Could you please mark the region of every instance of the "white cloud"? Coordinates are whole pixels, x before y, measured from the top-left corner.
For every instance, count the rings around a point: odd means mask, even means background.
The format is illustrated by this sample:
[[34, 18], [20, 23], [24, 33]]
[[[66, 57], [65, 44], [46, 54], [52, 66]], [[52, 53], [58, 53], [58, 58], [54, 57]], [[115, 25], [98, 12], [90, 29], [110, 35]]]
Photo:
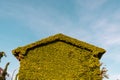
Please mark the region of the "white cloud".
[[58, 33], [56, 32], [61, 32], [65, 33], [70, 32], [71, 28], [75, 29], [74, 28], [73, 26], [74, 26], [73, 22], [69, 19], [69, 16], [62, 14], [58, 12], [57, 11], [56, 9], [49, 7], [41, 6], [36, 9], [36, 8], [29, 5], [20, 4], [16, 3], [7, 3], [6, 7], [5, 5], [3, 9], [1, 9], [1, 13], [2, 15], [0, 16], [9, 16], [18, 20], [20, 20], [24, 22], [28, 27], [28, 28], [32, 28], [30, 29], [34, 31], [33, 32], [37, 34], [43, 32], [53, 32]]
[[83, 32], [79, 26], [77, 29], [76, 25], [78, 25], [73, 22], [72, 21], [68, 15], [63, 14], [59, 13], [59, 11], [52, 7], [46, 6], [39, 6], [37, 9], [31, 5], [27, 5], [15, 3], [8, 3], [7, 7], [6, 5], [5, 8], [2, 9], [2, 14], [3, 12], [2, 16], [11, 16], [11, 17], [16, 19], [19, 20], [23, 21], [27, 27], [31, 29], [37, 36], [41, 36], [40, 35], [41, 32], [43, 35], [43, 31], [45, 33], [52, 33], [50, 32], [55, 33], [62, 32], [68, 34], [70, 34], [72, 32], [73, 35], [76, 31], [75, 30]]
[[[119, 35], [120, 37], [119, 19], [120, 21], [119, 17], [120, 11], [117, 7], [114, 11], [116, 12], [110, 12], [113, 10], [106, 9], [108, 8], [103, 5], [107, 2], [109, 1], [107, 0], [77, 0], [76, 4], [77, 9], [76, 10], [78, 14], [79, 18], [81, 24], [85, 25], [86, 29], [88, 28], [89, 30], [90, 31], [86, 30], [86, 31], [88, 34], [88, 36], [92, 36], [88, 38], [98, 43], [102, 46], [106, 48], [109, 48], [116, 45], [120, 45], [120, 39]], [[104, 10], [102, 10], [103, 8], [104, 6]], [[98, 11], [100, 12], [95, 12]], [[112, 7], [111, 5], [110, 7]]]
[[120, 39], [119, 35], [120, 37], [120, 32], [119, 23], [116, 23], [112, 22], [108, 19], [100, 19], [95, 23], [96, 24], [91, 26], [95, 26], [93, 27], [95, 31], [96, 29], [96, 35], [97, 33], [96, 37], [98, 34], [99, 37], [97, 38], [101, 38], [103, 43], [104, 43], [105, 46], [111, 46], [120, 44]]
[[[27, 4], [27, 5], [19, 3], [11, 2], [5, 3], [7, 4], [2, 7], [5, 7], [1, 9], [1, 16], [11, 16], [14, 18], [18, 19], [22, 21], [26, 24], [28, 28], [31, 28], [35, 34], [38, 34], [44, 32], [50, 32], [54, 33], [61, 32], [73, 35], [77, 37], [77, 38], [88, 39], [92, 41], [98, 42], [102, 44], [107, 47], [108, 46], [116, 44], [120, 44], [120, 40], [119, 35], [120, 37], [120, 32], [119, 23], [110, 22], [112, 21], [108, 19], [110, 15], [111, 19], [113, 19], [113, 17], [111, 17], [112, 14], [105, 17], [106, 16], [101, 16], [97, 19], [96, 19], [97, 17], [93, 15], [95, 14], [89, 14], [86, 18], [87, 13], [86, 12], [84, 16], [79, 15], [78, 20], [80, 19], [82, 22], [75, 23], [70, 19], [68, 15], [62, 14], [58, 12], [55, 8], [47, 6], [42, 6], [44, 5], [37, 7], [39, 8], [34, 7], [31, 5]], [[86, 0], [79, 0], [76, 4], [80, 3], [79, 4], [78, 7], [81, 6], [82, 6], [89, 9], [89, 8], [92, 9], [100, 7], [108, 0], [90, 0], [92, 1]], [[79, 11], [76, 10], [76, 14], [78, 12], [79, 14]], [[87, 21], [87, 22], [84, 21], [85, 17]], [[84, 26], [85, 23], [87, 26]], [[89, 24], [87, 23], [88, 21], [89, 23]], [[88, 28], [86, 27], [88, 26]], [[97, 20], [94, 20], [95, 19]], [[89, 29], [91, 30], [88, 30]]]
[[107, 0], [77, 0], [77, 2], [76, 2], [79, 6], [88, 10], [93, 10], [98, 8], [102, 6]]
[[[109, 80], [120, 80], [120, 74], [112, 74], [114, 75], [110, 75], [109, 77]], [[108, 79], [104, 79], [104, 80], [108, 80]]]

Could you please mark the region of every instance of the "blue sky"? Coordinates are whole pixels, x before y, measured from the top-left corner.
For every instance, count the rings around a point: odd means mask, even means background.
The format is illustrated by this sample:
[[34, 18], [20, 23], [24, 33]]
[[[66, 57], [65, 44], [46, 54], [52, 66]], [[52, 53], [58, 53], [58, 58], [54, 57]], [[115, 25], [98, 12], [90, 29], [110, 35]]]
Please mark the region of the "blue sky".
[[15, 57], [12, 55], [11, 50], [12, 50], [20, 46], [23, 46], [32, 42], [34, 42], [41, 39], [57, 33], [63, 33], [67, 35], [78, 39], [95, 45], [103, 48], [107, 51], [103, 56], [101, 60], [106, 66], [109, 71], [108, 72], [110, 79], [108, 80], [115, 80], [120, 77], [120, 68], [119, 70], [120, 64], [120, 59], [119, 61], [120, 53], [119, 54], [120, 46], [120, 26], [119, 28], [120, 22], [120, 0], [0, 0], [0, 51], [6, 52], [7, 56], [7, 58], [3, 58], [1, 64], [0, 62], [0, 67], [4, 67], [7, 62], [11, 62], [10, 63], [8, 70], [11, 74], [14, 70], [19, 68], [19, 61], [17, 61]]

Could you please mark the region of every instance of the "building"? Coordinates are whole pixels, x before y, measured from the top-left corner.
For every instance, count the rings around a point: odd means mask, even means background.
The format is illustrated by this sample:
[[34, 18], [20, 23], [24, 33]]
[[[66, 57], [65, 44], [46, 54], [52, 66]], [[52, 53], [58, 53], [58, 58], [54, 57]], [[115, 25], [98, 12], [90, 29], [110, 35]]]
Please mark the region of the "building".
[[105, 52], [105, 50], [103, 49], [87, 43], [70, 37], [63, 34], [57, 34], [53, 36], [51, 36], [49, 37], [33, 43], [29, 44], [25, 46], [19, 47], [18, 48], [13, 50], [12, 52], [15, 57], [20, 61], [19, 80], [99, 80], [103, 79], [100, 76], [100, 59]]

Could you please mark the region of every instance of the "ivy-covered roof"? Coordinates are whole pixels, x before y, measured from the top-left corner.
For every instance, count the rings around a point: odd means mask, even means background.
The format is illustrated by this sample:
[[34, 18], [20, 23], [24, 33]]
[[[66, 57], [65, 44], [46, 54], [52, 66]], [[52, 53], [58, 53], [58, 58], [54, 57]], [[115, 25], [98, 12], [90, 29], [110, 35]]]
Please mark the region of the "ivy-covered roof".
[[33, 43], [29, 44], [25, 46], [19, 47], [16, 49], [12, 50], [13, 55], [18, 59], [21, 60], [18, 58], [21, 58], [27, 55], [27, 51], [34, 49], [34, 48], [46, 45], [50, 45], [48, 44], [53, 43], [57, 41], [61, 41], [71, 45], [79, 48], [84, 49], [91, 52], [95, 54], [95, 56], [99, 58], [100, 59], [105, 52], [105, 50], [103, 49], [90, 44], [83, 41], [78, 40], [70, 37], [60, 33], [58, 34], [57, 34], [53, 36], [48, 37], [48, 38], [43, 39], [39, 41], [37, 41]]

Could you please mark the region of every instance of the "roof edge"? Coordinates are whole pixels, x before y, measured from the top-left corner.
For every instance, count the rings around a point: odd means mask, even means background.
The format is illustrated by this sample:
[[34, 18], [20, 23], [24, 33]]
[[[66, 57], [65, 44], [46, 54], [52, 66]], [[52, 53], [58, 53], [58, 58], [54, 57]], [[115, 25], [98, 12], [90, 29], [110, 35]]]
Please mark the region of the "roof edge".
[[93, 51], [98, 51], [95, 53], [99, 58], [99, 60], [106, 51], [103, 49], [95, 46], [91, 44], [87, 43], [83, 41], [78, 40], [65, 35], [61, 33], [51, 36], [47, 37], [49, 38], [45, 38], [41, 40], [35, 42], [27, 45], [25, 46], [19, 47], [13, 50], [12, 51], [13, 55], [17, 58], [21, 56], [23, 57], [26, 53], [27, 50], [36, 46], [42, 45], [48, 43], [52, 42], [53, 41], [61, 41], [65, 42], [69, 44], [71, 44], [78, 47], [83, 48], [92, 52]]

